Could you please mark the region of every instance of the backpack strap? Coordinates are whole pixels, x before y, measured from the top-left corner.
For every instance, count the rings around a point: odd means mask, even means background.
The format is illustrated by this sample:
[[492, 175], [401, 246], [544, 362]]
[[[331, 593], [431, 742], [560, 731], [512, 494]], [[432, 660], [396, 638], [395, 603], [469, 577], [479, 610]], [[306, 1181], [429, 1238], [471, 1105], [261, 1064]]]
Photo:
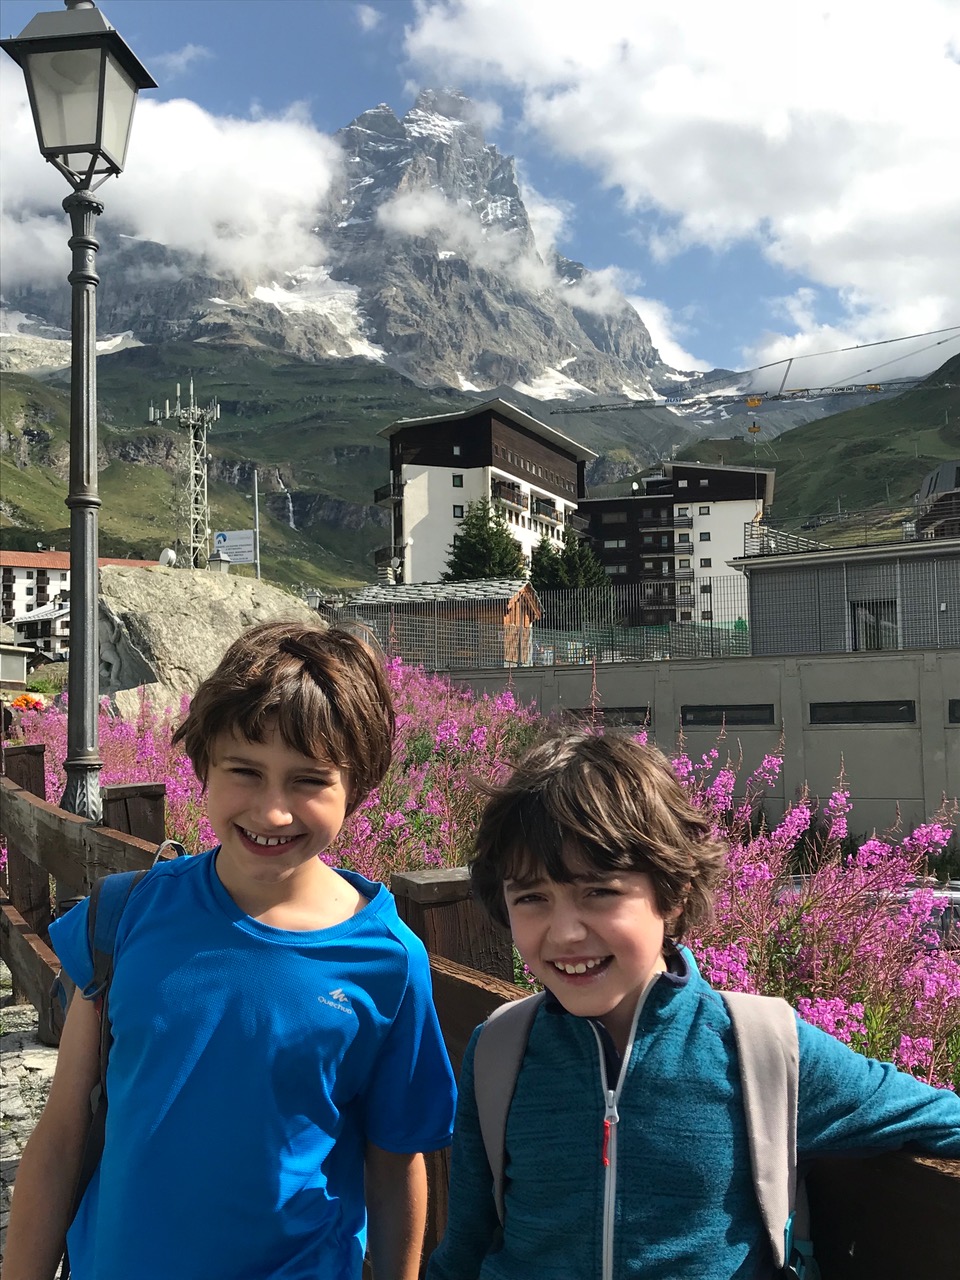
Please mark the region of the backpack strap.
[[504, 1165], [506, 1124], [520, 1068], [533, 1022], [544, 999], [544, 992], [500, 1006], [488, 1017], [482, 1028], [475, 1047], [474, 1070], [475, 1095], [481, 1133], [492, 1176], [493, 1192], [498, 1217], [502, 1228], [504, 1221]]
[[805, 1189], [797, 1174], [797, 1115], [799, 1052], [795, 1014], [789, 1003], [779, 998], [724, 991], [723, 998], [729, 1012], [737, 1051], [755, 1190], [776, 1266], [782, 1275], [816, 1280], [818, 1272], [812, 1258], [809, 1216]]

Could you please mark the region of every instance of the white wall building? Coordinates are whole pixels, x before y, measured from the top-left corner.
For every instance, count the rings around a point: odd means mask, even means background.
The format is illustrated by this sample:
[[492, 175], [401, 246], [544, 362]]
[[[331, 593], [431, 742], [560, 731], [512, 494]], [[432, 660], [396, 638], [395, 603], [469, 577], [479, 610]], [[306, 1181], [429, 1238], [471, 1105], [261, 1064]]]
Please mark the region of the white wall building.
[[377, 566], [387, 578], [390, 571], [405, 582], [438, 581], [446, 570], [453, 540], [471, 502], [487, 499], [501, 504], [507, 525], [528, 559], [542, 535], [561, 543], [566, 526], [582, 524], [575, 515], [578, 499], [584, 494], [584, 466], [596, 454], [505, 401], [494, 399], [463, 412], [428, 418], [399, 420], [379, 433], [391, 441], [391, 481], [376, 491], [375, 500], [392, 508], [392, 542], [377, 554]]

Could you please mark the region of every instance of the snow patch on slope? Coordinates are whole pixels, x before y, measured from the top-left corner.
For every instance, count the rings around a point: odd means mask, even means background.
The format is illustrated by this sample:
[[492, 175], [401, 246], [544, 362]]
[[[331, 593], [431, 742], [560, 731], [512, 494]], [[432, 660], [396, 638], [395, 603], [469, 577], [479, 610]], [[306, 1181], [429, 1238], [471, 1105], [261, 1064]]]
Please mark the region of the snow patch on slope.
[[288, 283], [284, 285], [274, 282], [269, 286], [259, 286], [254, 291], [254, 297], [258, 300], [275, 306], [282, 312], [289, 314], [315, 313], [327, 320], [346, 342], [350, 355], [359, 355], [382, 362], [386, 354], [383, 348], [370, 342], [364, 333], [364, 321], [358, 306], [359, 289], [355, 286], [332, 280], [327, 269], [322, 268], [305, 268], [287, 277]]
[[513, 383], [513, 389], [523, 394], [540, 399], [572, 399], [595, 394], [590, 389], [562, 373], [561, 369], [549, 367], [530, 383]]

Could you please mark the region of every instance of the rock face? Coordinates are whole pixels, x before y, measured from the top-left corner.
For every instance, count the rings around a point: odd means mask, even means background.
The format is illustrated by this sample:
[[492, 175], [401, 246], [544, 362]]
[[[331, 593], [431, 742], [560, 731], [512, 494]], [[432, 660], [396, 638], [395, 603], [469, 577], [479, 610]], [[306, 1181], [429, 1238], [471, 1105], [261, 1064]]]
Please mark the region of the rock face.
[[317, 623], [318, 617], [304, 602], [277, 588], [255, 580], [192, 570], [104, 566], [100, 572], [99, 626], [101, 655], [100, 694], [112, 697], [123, 713], [135, 711], [140, 686], [144, 686], [155, 705], [177, 709], [183, 695], [191, 695], [216, 665], [230, 643], [252, 624], [288, 618]]
[[[559, 257], [538, 242], [517, 181], [514, 161], [485, 140], [473, 103], [454, 90], [424, 90], [402, 118], [384, 103], [363, 113], [336, 135], [343, 152], [342, 176], [317, 212], [314, 231], [323, 247], [323, 264], [280, 275], [267, 263], [252, 277], [214, 271], [206, 260], [122, 234], [112, 223], [101, 229], [105, 267], [98, 295], [98, 331], [150, 343], [181, 339], [268, 347], [307, 360], [356, 355], [381, 360], [423, 384], [485, 391], [507, 385], [541, 398], [603, 394], [650, 395], [652, 383], [666, 371], [642, 321], [625, 298], [575, 262]], [[53, 326], [69, 326], [69, 291], [24, 289], [10, 293], [8, 304]], [[8, 359], [17, 367], [28, 368], [23, 339]], [[38, 364], [51, 359], [47, 350], [36, 354]], [[48, 335], [42, 323], [29, 332]]]

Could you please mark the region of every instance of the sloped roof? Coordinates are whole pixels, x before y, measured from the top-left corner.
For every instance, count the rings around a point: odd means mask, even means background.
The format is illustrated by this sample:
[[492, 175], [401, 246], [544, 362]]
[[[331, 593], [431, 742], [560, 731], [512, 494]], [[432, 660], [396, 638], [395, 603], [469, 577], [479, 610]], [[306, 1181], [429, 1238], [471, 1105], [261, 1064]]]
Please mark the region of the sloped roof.
[[448, 414], [398, 420], [379, 431], [378, 435], [389, 438], [405, 428], [430, 425], [441, 426], [470, 418], [484, 412], [493, 412], [573, 455], [579, 461], [588, 462], [598, 457], [596, 453], [563, 433], [537, 419], [511, 403], [495, 397], [488, 401], [472, 405], [468, 409]]
[[[35, 552], [12, 550], [0, 550], [0, 567], [9, 568], [43, 569], [52, 570], [70, 570], [70, 552], [46, 551]], [[158, 561], [120, 558], [102, 557], [97, 560], [100, 568], [106, 565], [123, 565], [137, 567], [154, 567]]]
[[427, 582], [369, 586], [348, 598], [351, 605], [442, 602], [461, 602], [501, 600], [510, 601], [527, 587], [536, 600], [536, 592], [525, 579], [486, 579], [460, 582]]
[[14, 617], [11, 621], [13, 626], [25, 624], [30, 622], [55, 620], [70, 614], [70, 605], [51, 602], [32, 611]]

